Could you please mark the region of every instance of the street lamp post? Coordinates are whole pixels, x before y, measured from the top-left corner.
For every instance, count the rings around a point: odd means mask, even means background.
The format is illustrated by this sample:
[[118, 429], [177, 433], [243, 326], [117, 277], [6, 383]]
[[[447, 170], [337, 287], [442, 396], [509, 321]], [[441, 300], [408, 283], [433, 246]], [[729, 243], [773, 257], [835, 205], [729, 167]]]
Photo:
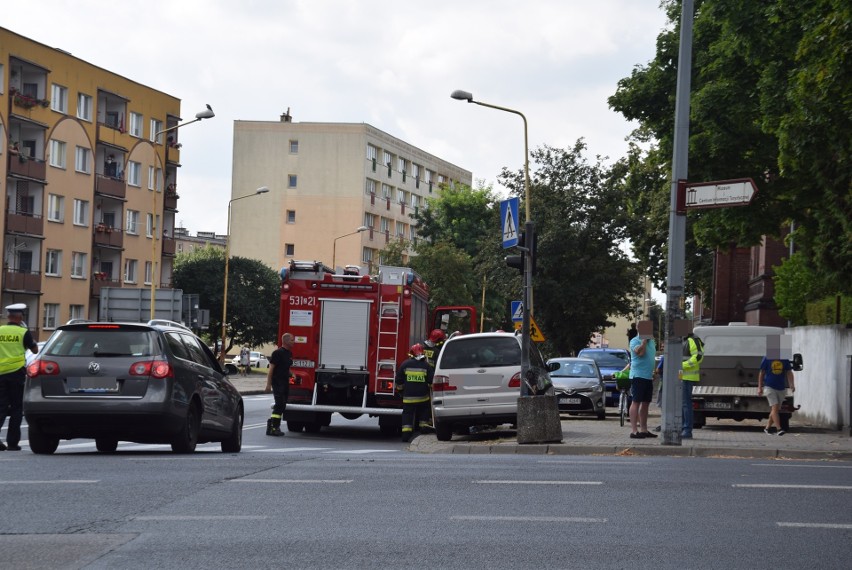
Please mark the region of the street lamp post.
[[369, 227], [365, 226], [361, 226], [353, 232], [348, 233], [338, 237], [334, 238], [333, 243], [333, 251], [332, 268], [336, 273], [336, 243], [339, 239], [360, 233], [369, 230]]
[[[530, 254], [532, 247], [532, 243], [526, 243], [527, 255], [524, 255], [523, 281], [522, 342], [521, 374], [524, 379], [521, 385], [521, 396], [530, 395], [526, 380], [530, 364], [530, 334], [531, 316], [533, 312], [532, 275], [531, 258]], [[472, 93], [461, 90], [456, 90], [451, 93], [451, 98], [515, 114], [522, 118], [524, 127], [524, 185], [525, 207], [526, 235], [533, 239], [530, 209], [531, 198], [530, 193], [529, 170], [528, 132], [526, 117], [520, 111], [479, 101], [474, 101]]]
[[229, 267], [230, 243], [231, 204], [236, 201], [269, 192], [269, 188], [264, 186], [257, 189], [254, 193], [231, 199], [228, 204], [227, 230], [225, 241], [225, 258], [223, 300], [220, 356], [219, 354], [220, 363], [224, 364], [227, 328], [226, 324], [227, 312], [228, 279]]
[[[152, 206], [151, 231], [152, 235], [151, 272], [150, 317], [151, 320], [155, 319], [156, 287], [155, 272], [156, 265], [157, 241], [156, 212], [157, 214], [157, 189], [155, 184], [152, 193]], [[156, 132], [152, 137], [154, 144], [160, 135], [199, 121], [206, 119], [213, 118], [215, 115], [209, 103], [206, 109], [196, 114], [193, 120], [170, 127]], [[167, 164], [163, 165], [164, 181], [167, 176]], [[166, 144], [166, 163], [168, 160], [168, 144]]]

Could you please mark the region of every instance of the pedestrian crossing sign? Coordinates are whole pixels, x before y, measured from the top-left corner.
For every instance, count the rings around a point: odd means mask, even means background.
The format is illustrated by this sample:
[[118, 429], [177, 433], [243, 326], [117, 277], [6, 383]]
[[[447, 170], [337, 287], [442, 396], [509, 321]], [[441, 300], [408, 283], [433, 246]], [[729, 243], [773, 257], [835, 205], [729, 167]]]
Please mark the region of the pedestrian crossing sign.
[[523, 319], [523, 301], [511, 301], [511, 320], [514, 322], [521, 322]]
[[519, 197], [516, 197], [501, 201], [500, 205], [501, 209], [501, 226], [502, 244], [503, 248], [513, 247], [518, 245], [519, 237], [518, 221], [519, 201]]

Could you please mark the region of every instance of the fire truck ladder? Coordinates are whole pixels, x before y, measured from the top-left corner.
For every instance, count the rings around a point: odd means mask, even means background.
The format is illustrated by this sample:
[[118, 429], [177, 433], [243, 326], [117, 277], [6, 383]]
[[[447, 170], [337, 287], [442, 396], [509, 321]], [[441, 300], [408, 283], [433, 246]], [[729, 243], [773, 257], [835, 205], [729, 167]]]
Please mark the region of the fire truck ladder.
[[394, 380], [396, 369], [398, 340], [400, 317], [400, 306], [401, 298], [393, 301], [388, 301], [382, 298], [379, 304], [379, 324], [376, 375], [376, 385], [375, 394], [395, 394]]

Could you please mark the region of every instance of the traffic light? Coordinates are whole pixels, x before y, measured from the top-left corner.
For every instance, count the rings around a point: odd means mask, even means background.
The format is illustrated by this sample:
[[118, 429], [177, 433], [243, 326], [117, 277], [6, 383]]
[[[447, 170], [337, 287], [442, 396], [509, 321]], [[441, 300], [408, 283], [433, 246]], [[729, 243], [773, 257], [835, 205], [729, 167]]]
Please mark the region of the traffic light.
[[[522, 249], [520, 255], [510, 255], [505, 257], [505, 261], [508, 266], [516, 269], [523, 274], [524, 270], [524, 259], [525, 253]], [[525, 230], [518, 231], [519, 232], [517, 245], [522, 248], [525, 247]]]

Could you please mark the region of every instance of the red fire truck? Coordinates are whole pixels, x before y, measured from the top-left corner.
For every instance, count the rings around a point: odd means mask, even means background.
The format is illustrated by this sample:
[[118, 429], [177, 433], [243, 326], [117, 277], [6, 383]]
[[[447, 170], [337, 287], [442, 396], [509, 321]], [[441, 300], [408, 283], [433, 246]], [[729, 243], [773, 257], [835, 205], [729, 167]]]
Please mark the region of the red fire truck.
[[288, 403], [284, 415], [288, 430], [316, 432], [330, 423], [332, 413], [338, 413], [348, 419], [356, 419], [364, 414], [378, 418], [381, 431], [388, 434], [398, 433], [400, 427], [402, 399], [395, 389], [394, 379], [397, 368], [408, 356], [408, 347], [424, 340], [432, 328], [441, 328], [446, 331], [475, 332], [476, 316], [474, 307], [437, 307], [429, 319], [428, 304], [429, 287], [409, 268], [381, 266], [377, 275], [359, 275], [356, 267], [339, 275], [320, 262], [291, 261], [282, 271], [278, 341], [286, 331], [295, 336]]

